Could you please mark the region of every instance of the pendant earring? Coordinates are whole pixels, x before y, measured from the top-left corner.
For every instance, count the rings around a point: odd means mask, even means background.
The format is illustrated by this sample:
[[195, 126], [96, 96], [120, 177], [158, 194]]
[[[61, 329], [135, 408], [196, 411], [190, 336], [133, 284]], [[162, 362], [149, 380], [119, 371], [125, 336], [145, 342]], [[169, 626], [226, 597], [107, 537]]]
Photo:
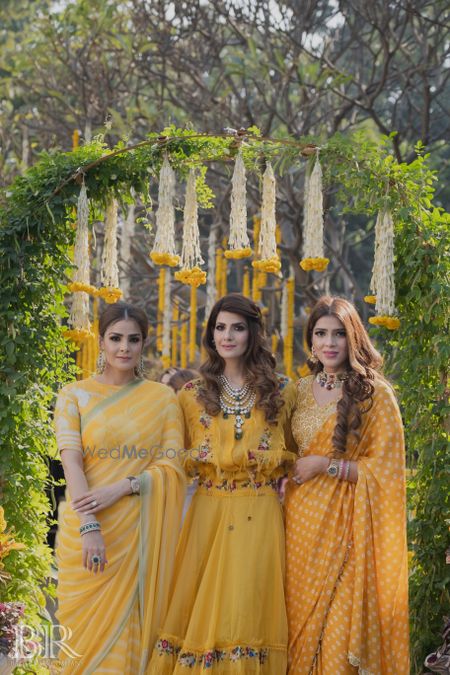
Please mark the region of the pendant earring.
[[103, 374], [105, 369], [106, 363], [105, 355], [103, 350], [101, 350], [97, 359], [96, 366], [96, 370], [99, 375]]
[[309, 360], [314, 364], [317, 364], [319, 359], [318, 358], [315, 352], [314, 346], [313, 348], [312, 346], [311, 353]]
[[139, 363], [135, 368], [135, 372], [136, 376], [141, 377], [145, 376], [144, 375], [144, 358], [143, 353], [141, 353]]

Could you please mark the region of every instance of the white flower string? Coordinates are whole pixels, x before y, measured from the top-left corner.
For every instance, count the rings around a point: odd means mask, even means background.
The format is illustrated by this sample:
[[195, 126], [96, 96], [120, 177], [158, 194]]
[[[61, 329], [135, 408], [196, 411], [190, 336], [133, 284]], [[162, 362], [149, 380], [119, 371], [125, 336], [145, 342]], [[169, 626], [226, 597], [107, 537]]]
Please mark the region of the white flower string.
[[117, 244], [118, 204], [116, 198], [111, 198], [108, 203], [105, 218], [105, 225], [103, 249], [100, 274], [102, 286], [98, 291], [98, 296], [102, 298], [108, 303], [116, 303], [122, 296], [122, 292], [119, 288], [118, 253]]
[[313, 270], [320, 271], [324, 271], [328, 265], [329, 259], [324, 257], [324, 247], [323, 234], [324, 230], [323, 213], [323, 202], [322, 171], [319, 159], [319, 149], [317, 148], [313, 168], [310, 174], [306, 171], [304, 190], [303, 249], [303, 257], [299, 265], [306, 271]]
[[394, 223], [390, 209], [386, 206], [379, 211], [375, 227], [375, 243], [374, 260], [370, 285], [373, 296], [367, 297], [375, 300], [376, 317], [370, 317], [369, 322], [375, 325], [383, 325], [390, 329], [395, 329], [399, 327], [401, 321], [396, 317], [395, 296], [394, 242]]
[[163, 265], [176, 266], [179, 264], [179, 257], [176, 253], [175, 242], [175, 212], [173, 203], [175, 191], [175, 175], [166, 154], [161, 167], [159, 179], [158, 202], [158, 208], [156, 214], [156, 231], [153, 249], [150, 256], [155, 264]]
[[186, 188], [185, 204], [184, 211], [183, 238], [181, 260], [181, 269], [175, 273], [175, 279], [188, 285], [192, 285], [196, 287], [206, 282], [206, 272], [200, 269], [200, 265], [204, 264], [200, 247], [200, 236], [198, 224], [198, 210], [196, 186], [196, 173], [193, 167], [189, 172]]
[[208, 243], [208, 270], [206, 292], [206, 298], [205, 317], [209, 316], [216, 301], [217, 293], [215, 275], [216, 277], [216, 243], [217, 237], [216, 233], [217, 231], [215, 227], [212, 227], [209, 234]]
[[230, 234], [228, 240], [229, 249], [224, 252], [225, 258], [236, 259], [240, 259], [248, 257], [252, 254], [247, 229], [246, 177], [246, 172], [241, 149], [236, 157], [234, 170], [232, 180], [231, 207], [230, 214]]
[[281, 263], [277, 253], [276, 230], [276, 179], [270, 162], [268, 162], [263, 177], [262, 207], [261, 210], [261, 222], [259, 236], [258, 251], [260, 259], [253, 261], [252, 266], [259, 271], [277, 273], [281, 268]]

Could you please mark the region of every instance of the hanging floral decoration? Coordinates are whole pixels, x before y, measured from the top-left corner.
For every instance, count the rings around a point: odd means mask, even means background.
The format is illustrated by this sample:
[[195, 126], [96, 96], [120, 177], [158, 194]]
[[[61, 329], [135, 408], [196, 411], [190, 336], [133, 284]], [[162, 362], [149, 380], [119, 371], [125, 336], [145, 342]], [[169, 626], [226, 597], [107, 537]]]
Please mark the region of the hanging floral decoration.
[[230, 233], [228, 243], [229, 249], [224, 251], [224, 256], [228, 259], [243, 259], [251, 256], [252, 252], [247, 231], [247, 215], [246, 192], [246, 172], [241, 150], [239, 151], [236, 158], [232, 181], [231, 205], [230, 218]]
[[210, 231], [208, 239], [208, 271], [206, 287], [206, 297], [205, 316], [208, 317], [216, 301], [217, 293], [216, 268], [216, 240], [217, 238], [216, 233], [217, 229], [213, 227]]
[[89, 207], [86, 186], [83, 180], [78, 199], [77, 210], [77, 226], [74, 250], [74, 262], [75, 268], [73, 282], [68, 286], [73, 293], [73, 300], [69, 320], [69, 329], [64, 331], [64, 336], [73, 342], [80, 343], [91, 336], [92, 332], [89, 314], [89, 293], [95, 293], [96, 289], [90, 283], [89, 246], [89, 234], [88, 230], [89, 220]]
[[314, 166], [310, 174], [306, 171], [304, 193], [304, 211], [303, 234], [304, 236], [303, 257], [299, 265], [306, 271], [314, 270], [320, 272], [325, 270], [329, 263], [329, 259], [324, 256], [323, 227], [323, 201], [322, 178], [322, 171], [319, 159], [319, 149], [316, 147], [315, 152]]
[[369, 304], [376, 304], [376, 296], [374, 295], [367, 295], [365, 296], [364, 297], [364, 301]]
[[369, 322], [374, 325], [383, 326], [391, 330], [397, 329], [400, 325], [400, 319], [396, 316], [395, 299], [394, 241], [394, 227], [392, 214], [389, 208], [385, 207], [379, 211], [375, 228], [375, 253], [370, 288], [376, 300], [375, 306], [376, 316], [369, 318]]
[[196, 287], [202, 284], [206, 283], [206, 272], [199, 267], [205, 263], [201, 255], [200, 242], [200, 237], [198, 225], [198, 211], [196, 187], [196, 176], [195, 169], [191, 169], [188, 176], [185, 201], [184, 214], [183, 239], [181, 258], [181, 267], [183, 268], [175, 273], [175, 279], [185, 284]]
[[117, 234], [118, 204], [116, 199], [112, 198], [109, 202], [106, 209], [104, 239], [103, 250], [101, 265], [101, 286], [96, 293], [100, 297], [108, 304], [112, 304], [118, 301], [122, 296], [122, 292], [119, 287], [118, 255], [117, 246]]
[[269, 161], [266, 167], [263, 178], [261, 221], [259, 236], [258, 252], [260, 259], [253, 261], [252, 265], [256, 270], [275, 274], [279, 272], [281, 268], [281, 262], [277, 253], [276, 228], [276, 181], [272, 167]]
[[155, 264], [162, 265], [167, 265], [173, 267], [179, 264], [179, 257], [176, 253], [175, 244], [175, 213], [173, 204], [175, 189], [175, 175], [166, 154], [161, 167], [159, 180], [158, 203], [158, 209], [156, 213], [156, 234], [153, 248], [150, 254], [151, 259]]
[[162, 327], [162, 356], [161, 358], [164, 369], [170, 367], [171, 361], [171, 328], [172, 314], [171, 291], [171, 271], [167, 270], [165, 277], [164, 294], [164, 303]]

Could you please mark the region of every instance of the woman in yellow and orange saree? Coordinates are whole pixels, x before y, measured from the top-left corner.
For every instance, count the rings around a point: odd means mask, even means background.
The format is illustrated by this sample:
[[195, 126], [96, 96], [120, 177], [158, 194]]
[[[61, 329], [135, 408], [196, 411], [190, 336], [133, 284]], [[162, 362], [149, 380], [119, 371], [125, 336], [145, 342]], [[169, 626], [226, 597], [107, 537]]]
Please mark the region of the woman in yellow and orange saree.
[[174, 393], [166, 386], [140, 378], [142, 348], [147, 332], [147, 319], [141, 311], [123, 302], [108, 307], [100, 318], [101, 352], [98, 375], [63, 387], [59, 395], [55, 412], [56, 434], [71, 500], [60, 515], [57, 553], [58, 575], [58, 621], [61, 626], [61, 647], [58, 672], [86, 674], [107, 672], [132, 675], [149, 673], [148, 662], [158, 626], [166, 612], [170, 579], [184, 496], [184, 476], [178, 460], [183, 444], [183, 428], [181, 412]]
[[292, 421], [292, 430], [300, 451], [292, 482], [287, 486], [285, 504], [287, 558], [286, 563], [286, 594], [289, 629], [289, 674], [305, 675], [409, 675], [408, 608], [404, 449], [402, 421], [392, 388], [377, 372], [382, 360], [372, 345], [354, 307], [344, 299], [323, 297], [311, 312], [307, 328], [307, 343], [313, 354], [309, 364], [314, 374], [298, 382], [298, 398]]

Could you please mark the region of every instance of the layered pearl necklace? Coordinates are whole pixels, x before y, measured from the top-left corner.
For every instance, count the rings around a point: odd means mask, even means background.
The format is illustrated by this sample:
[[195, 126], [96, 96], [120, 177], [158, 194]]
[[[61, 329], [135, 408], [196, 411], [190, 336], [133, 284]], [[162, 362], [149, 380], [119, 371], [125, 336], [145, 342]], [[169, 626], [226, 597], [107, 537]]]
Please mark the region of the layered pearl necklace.
[[348, 377], [348, 373], [344, 372], [340, 373], [328, 373], [323, 370], [317, 374], [315, 379], [319, 383], [321, 387], [325, 387], [328, 391], [336, 388], [341, 388], [343, 383]]
[[225, 375], [219, 375], [220, 391], [220, 395], [219, 400], [223, 416], [226, 420], [230, 415], [235, 415], [235, 421], [234, 425], [235, 429], [235, 439], [238, 440], [243, 437], [243, 426], [245, 419], [250, 418], [252, 409], [256, 401], [256, 394], [247, 382], [243, 387], [237, 388], [232, 386]]

